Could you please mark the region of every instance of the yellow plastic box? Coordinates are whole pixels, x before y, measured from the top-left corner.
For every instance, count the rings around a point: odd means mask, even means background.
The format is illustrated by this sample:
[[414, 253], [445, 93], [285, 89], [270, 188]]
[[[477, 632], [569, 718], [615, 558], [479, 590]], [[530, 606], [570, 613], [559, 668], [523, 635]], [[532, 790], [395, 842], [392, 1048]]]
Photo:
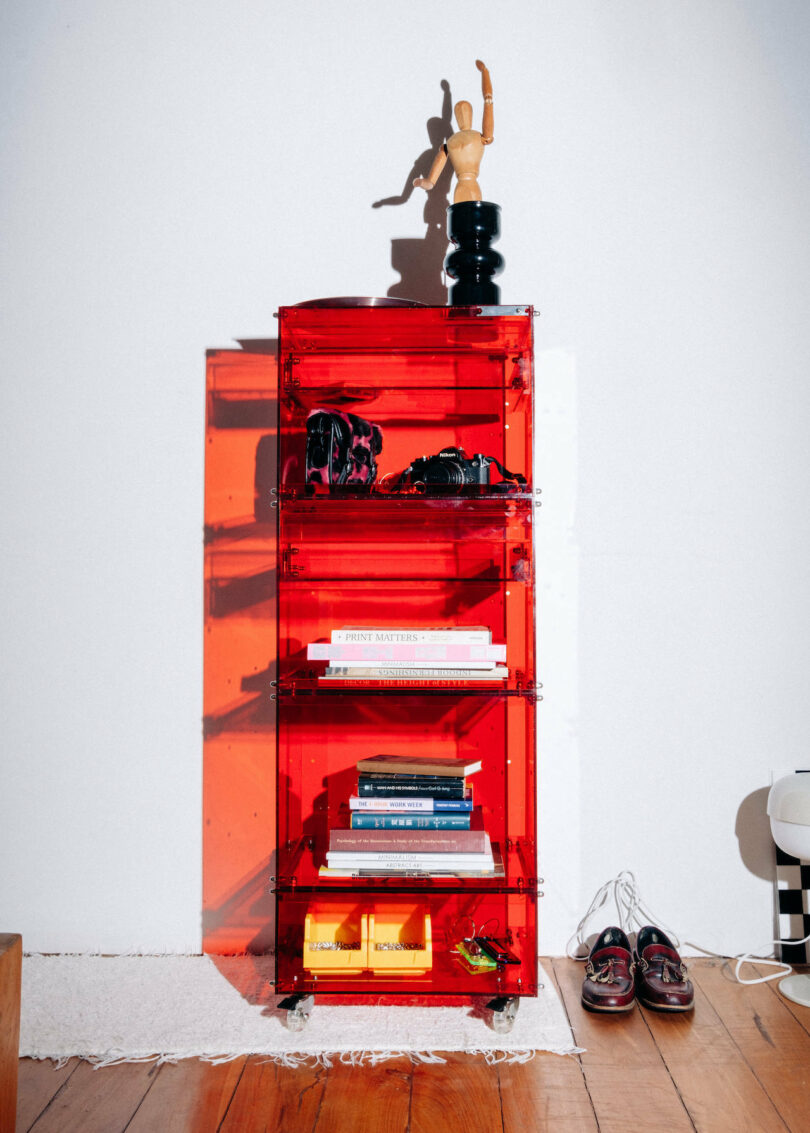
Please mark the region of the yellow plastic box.
[[368, 916], [359, 905], [331, 905], [311, 910], [305, 915], [303, 958], [303, 967], [314, 974], [348, 974], [359, 972], [368, 967]]
[[387, 975], [423, 975], [432, 968], [432, 941], [430, 913], [424, 906], [405, 905], [380, 907], [368, 915], [368, 966], [375, 972]]

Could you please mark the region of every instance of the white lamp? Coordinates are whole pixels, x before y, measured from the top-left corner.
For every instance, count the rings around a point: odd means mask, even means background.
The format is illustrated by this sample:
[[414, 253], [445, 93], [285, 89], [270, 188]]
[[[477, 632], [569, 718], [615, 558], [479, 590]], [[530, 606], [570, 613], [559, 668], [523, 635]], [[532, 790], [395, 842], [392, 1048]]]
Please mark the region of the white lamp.
[[[810, 861], [810, 773], [803, 772], [788, 775], [776, 781], [769, 792], [767, 807], [773, 839], [784, 852], [803, 861]], [[779, 990], [794, 1003], [810, 1007], [810, 975], [793, 973], [780, 981]]]

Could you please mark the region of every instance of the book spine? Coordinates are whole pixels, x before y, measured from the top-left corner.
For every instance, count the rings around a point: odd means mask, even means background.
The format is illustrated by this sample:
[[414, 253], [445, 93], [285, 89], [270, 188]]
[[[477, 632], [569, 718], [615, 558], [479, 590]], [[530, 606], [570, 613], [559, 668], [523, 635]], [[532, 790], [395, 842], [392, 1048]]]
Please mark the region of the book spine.
[[367, 869], [376, 866], [391, 869], [453, 870], [458, 868], [475, 869], [494, 869], [494, 859], [489, 855], [481, 853], [459, 854], [432, 854], [373, 852], [367, 853], [327, 852], [327, 863], [330, 867]]
[[473, 774], [481, 768], [481, 761], [466, 762], [455, 758], [433, 760], [428, 757], [410, 759], [406, 757], [378, 755], [359, 760], [356, 765], [359, 772], [365, 775], [404, 775], [431, 779], [440, 778], [455, 778], [460, 779]]
[[496, 662], [485, 660], [469, 660], [465, 658], [426, 658], [417, 656], [401, 659], [393, 657], [364, 656], [354, 658], [346, 656], [311, 656], [308, 646], [308, 660], [326, 661], [330, 668], [346, 668], [355, 669], [362, 668], [375, 669], [404, 669], [416, 671], [433, 670], [441, 671], [456, 670], [460, 668], [475, 672], [489, 672], [496, 667]]
[[408, 877], [412, 875], [420, 877], [473, 877], [503, 877], [502, 872], [498, 872], [497, 865], [488, 866], [474, 869], [465, 866], [456, 866], [451, 869], [387, 869], [381, 866], [323, 866], [318, 871], [318, 877]]
[[403, 643], [407, 644], [428, 643], [491, 644], [491, 631], [484, 628], [432, 629], [388, 629], [387, 628], [345, 628], [331, 631], [331, 641], [335, 644], [353, 643], [374, 644]]
[[487, 666], [506, 662], [506, 645], [494, 645], [425, 643], [415, 644], [396, 643], [390, 644], [368, 644], [352, 643], [339, 644], [315, 642], [307, 646], [307, 658], [337, 664], [412, 665], [416, 667], [435, 665], [436, 667]]
[[383, 811], [393, 813], [410, 813], [457, 812], [471, 812], [473, 803], [471, 794], [467, 797], [457, 798], [434, 798], [427, 796], [405, 797], [383, 797], [371, 795], [367, 797], [351, 796], [349, 800], [350, 811]]
[[451, 854], [486, 853], [489, 848], [488, 836], [484, 830], [468, 829], [404, 830], [384, 829], [334, 829], [330, 832], [329, 853], [341, 852], [351, 854], [361, 853], [440, 854]]
[[388, 797], [400, 795], [425, 796], [433, 798], [440, 796], [444, 798], [462, 799], [464, 795], [464, 785], [456, 786], [454, 780], [446, 780], [442, 783], [427, 786], [423, 783], [397, 782], [391, 781], [387, 782], [367, 781], [361, 778], [358, 782], [358, 795], [362, 797], [376, 796]]
[[472, 796], [460, 798], [436, 798], [432, 799], [434, 811], [440, 811], [467, 810], [472, 811]]
[[421, 773], [382, 771], [362, 771], [358, 778], [368, 782], [389, 783], [387, 782], [414, 784], [423, 784], [427, 786], [442, 785], [458, 786], [464, 783], [465, 775], [448, 775]]
[[425, 669], [418, 669], [411, 666], [405, 667], [363, 667], [329, 666], [319, 679], [378, 681], [387, 684], [393, 684], [400, 682], [439, 681], [453, 686], [471, 681], [498, 681], [508, 679], [508, 669], [505, 665], [486, 669], [458, 668], [439, 669], [433, 666]]
[[469, 829], [471, 820], [470, 812], [454, 812], [414, 814], [383, 813], [372, 811], [355, 811], [351, 817], [351, 829], [387, 829], [440, 830]]

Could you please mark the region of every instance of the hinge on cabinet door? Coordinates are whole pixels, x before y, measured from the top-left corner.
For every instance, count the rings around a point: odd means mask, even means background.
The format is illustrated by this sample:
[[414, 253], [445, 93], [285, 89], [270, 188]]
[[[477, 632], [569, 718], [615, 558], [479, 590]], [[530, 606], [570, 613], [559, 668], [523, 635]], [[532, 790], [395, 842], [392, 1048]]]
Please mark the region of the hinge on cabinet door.
[[294, 556], [299, 554], [299, 549], [296, 547], [288, 547], [282, 550], [282, 574], [286, 577], [297, 578], [304, 568], [293, 564], [292, 560]]
[[535, 682], [527, 680], [526, 674], [519, 670], [515, 670], [515, 680], [516, 690], [519, 695], [525, 696], [529, 703], [535, 704], [543, 699], [542, 695], [539, 695], [537, 690], [543, 686], [540, 684], [535, 684]]
[[515, 368], [511, 382], [511, 388], [523, 390], [526, 385], [524, 373], [524, 359], [520, 356], [516, 356], [512, 358]]
[[290, 356], [285, 359], [283, 370], [283, 389], [296, 389], [300, 387], [300, 380], [292, 368], [300, 362], [300, 358]]
[[532, 574], [530, 557], [524, 543], [516, 546], [512, 549], [512, 553], [515, 557], [510, 568], [510, 574], [512, 579], [517, 582], [528, 583], [531, 579]]

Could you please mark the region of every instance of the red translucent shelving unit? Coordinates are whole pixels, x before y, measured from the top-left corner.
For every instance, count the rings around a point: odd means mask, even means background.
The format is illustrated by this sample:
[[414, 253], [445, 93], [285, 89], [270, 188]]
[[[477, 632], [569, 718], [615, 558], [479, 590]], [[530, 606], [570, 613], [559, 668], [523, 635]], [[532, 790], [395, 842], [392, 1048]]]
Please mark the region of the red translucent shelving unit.
[[[251, 467], [244, 467], [241, 490], [255, 492], [254, 522], [222, 524], [210, 555], [209, 612], [224, 637], [230, 633], [241, 693], [222, 722], [226, 728], [258, 728], [277, 709], [276, 814], [276, 991], [290, 997], [436, 1003], [489, 995], [501, 1004], [537, 994], [537, 922], [533, 503], [532, 470], [532, 308], [316, 307], [304, 305], [279, 310], [278, 441], [258, 424]], [[496, 865], [490, 874], [358, 873], [346, 876], [323, 873], [331, 830], [347, 825], [347, 800], [357, 786], [357, 760], [377, 753], [481, 759], [482, 767], [472, 779], [475, 806], [490, 840]], [[506, 651], [507, 679], [421, 681], [325, 679], [325, 662], [307, 660], [307, 647], [346, 625], [391, 628], [486, 627]], [[306, 418], [315, 408], [353, 413], [380, 426], [383, 438], [376, 483], [369, 488], [314, 487], [306, 482]], [[493, 458], [526, 481], [504, 483], [493, 464], [492, 482], [461, 490], [391, 491], [399, 474], [414, 460], [452, 446]], [[507, 941], [513, 962], [475, 971], [459, 957], [458, 943], [475, 932]], [[260, 419], [261, 391], [221, 389], [219, 420]], [[277, 446], [277, 481], [266, 472]], [[267, 537], [277, 514], [278, 546]]]

